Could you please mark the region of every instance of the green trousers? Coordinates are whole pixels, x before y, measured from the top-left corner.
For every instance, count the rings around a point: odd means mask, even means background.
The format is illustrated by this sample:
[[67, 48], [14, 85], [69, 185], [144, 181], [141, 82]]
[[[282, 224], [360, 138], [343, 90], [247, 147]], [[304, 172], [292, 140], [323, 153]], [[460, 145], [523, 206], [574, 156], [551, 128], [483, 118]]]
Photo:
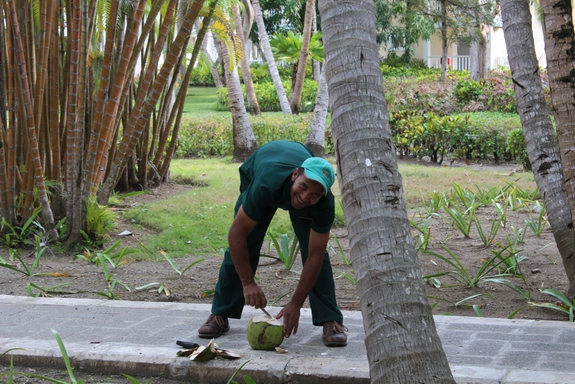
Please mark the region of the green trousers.
[[[245, 303], [242, 285], [234, 266], [228, 248], [225, 253], [223, 262], [220, 268], [219, 275], [212, 304], [212, 313], [230, 318], [240, 319]], [[313, 289], [309, 294], [309, 301], [314, 325], [322, 326], [324, 322], [333, 321], [343, 322], [343, 316], [336, 302], [333, 274], [328, 252], [326, 251], [321, 270]], [[270, 209], [256, 225], [246, 238], [249, 252], [249, 259], [252, 270], [255, 274], [259, 261], [260, 253], [267, 230], [277, 209]], [[300, 244], [302, 262], [304, 266], [308, 255], [309, 236], [311, 227], [311, 221], [299, 217], [297, 211], [290, 211], [290, 218], [296, 235]], [[239, 209], [239, 198], [235, 211]]]

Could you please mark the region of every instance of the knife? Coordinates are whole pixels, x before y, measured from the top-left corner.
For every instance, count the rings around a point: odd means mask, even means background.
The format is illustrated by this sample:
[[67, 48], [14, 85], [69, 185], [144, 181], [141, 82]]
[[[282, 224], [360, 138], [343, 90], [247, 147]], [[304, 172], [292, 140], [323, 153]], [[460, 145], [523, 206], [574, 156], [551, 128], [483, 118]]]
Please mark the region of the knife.
[[274, 317], [269, 314], [265, 308], [261, 308], [261, 309], [264, 313], [267, 317], [268, 315], [268, 317], [273, 319]]

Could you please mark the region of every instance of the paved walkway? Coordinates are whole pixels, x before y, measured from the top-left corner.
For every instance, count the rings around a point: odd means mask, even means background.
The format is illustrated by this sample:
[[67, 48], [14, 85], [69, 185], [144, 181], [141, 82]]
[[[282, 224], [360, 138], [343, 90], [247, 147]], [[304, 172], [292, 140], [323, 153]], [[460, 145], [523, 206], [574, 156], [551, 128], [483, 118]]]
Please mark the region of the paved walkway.
[[[260, 312], [246, 307], [243, 320], [230, 320], [231, 330], [217, 341], [220, 347], [241, 354], [240, 360], [213, 360], [201, 363], [177, 356], [176, 340], [185, 340], [205, 345], [210, 340], [198, 339], [196, 331], [209, 315], [210, 306], [201, 304], [135, 302], [82, 299], [36, 298], [0, 295], [0, 354], [9, 348], [27, 348], [11, 352], [16, 364], [34, 366], [64, 366], [51, 328], [59, 333], [77, 369], [93, 373], [117, 374], [122, 373], [140, 376], [156, 376], [196, 383], [226, 383], [238, 367], [250, 360], [240, 371], [259, 383], [370, 383], [361, 312], [346, 311], [344, 323], [349, 330], [347, 348], [328, 348], [323, 345], [321, 327], [312, 327], [310, 310], [303, 310], [298, 335], [285, 340], [282, 345], [289, 353], [254, 351], [248, 345], [245, 334], [249, 319]], [[564, 322], [435, 316], [436, 325], [457, 383], [575, 383], [575, 324]], [[278, 313], [279, 308], [269, 308], [272, 314]]]

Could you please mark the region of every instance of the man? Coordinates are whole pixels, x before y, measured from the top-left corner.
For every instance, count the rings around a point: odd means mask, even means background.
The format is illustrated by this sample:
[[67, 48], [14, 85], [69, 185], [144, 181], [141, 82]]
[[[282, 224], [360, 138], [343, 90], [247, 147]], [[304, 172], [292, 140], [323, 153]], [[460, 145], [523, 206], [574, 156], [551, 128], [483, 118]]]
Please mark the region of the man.
[[334, 197], [330, 190], [335, 180], [334, 170], [329, 162], [312, 154], [303, 144], [283, 140], [268, 143], [256, 151], [240, 168], [240, 195], [236, 202], [234, 219], [228, 234], [229, 247], [225, 253], [214, 295], [211, 315], [198, 331], [200, 338], [217, 338], [229, 330], [228, 318], [240, 318], [245, 303], [258, 309], [267, 307], [267, 298], [254, 279], [260, 256], [260, 252], [269, 224], [278, 208], [288, 210], [293, 227], [300, 244], [303, 268], [297, 288], [291, 299], [275, 317], [283, 319], [283, 330], [285, 338], [297, 333], [301, 308], [309, 294], [313, 325], [323, 326], [323, 340], [328, 347], [345, 346], [347, 341], [342, 314], [336, 303], [335, 288], [329, 256], [326, 250], [331, 226], [335, 217]]

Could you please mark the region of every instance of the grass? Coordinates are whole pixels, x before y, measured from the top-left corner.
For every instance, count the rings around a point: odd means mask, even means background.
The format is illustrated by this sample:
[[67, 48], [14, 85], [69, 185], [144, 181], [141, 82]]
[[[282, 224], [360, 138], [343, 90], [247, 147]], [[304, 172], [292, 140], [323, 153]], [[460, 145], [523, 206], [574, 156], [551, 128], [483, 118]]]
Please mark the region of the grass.
[[[161, 249], [155, 257], [163, 259], [163, 251], [168, 257], [221, 255], [221, 250], [227, 248], [227, 232], [233, 218], [233, 212], [239, 189], [238, 163], [231, 163], [231, 157], [202, 159], [181, 159], [173, 161], [170, 168], [172, 180], [178, 183], [193, 185], [187, 192], [157, 201], [138, 205], [123, 213], [124, 217], [131, 221], [133, 225], [140, 226], [153, 231], [154, 235], [141, 240], [153, 251]], [[536, 189], [532, 174], [528, 172], [511, 173], [492, 171], [476, 171], [468, 168], [450, 167], [437, 167], [400, 161], [399, 168], [403, 178], [404, 198], [409, 209], [428, 205], [421, 200], [442, 193], [453, 192], [453, 183], [463, 188], [474, 189], [478, 186], [503, 187], [512, 183], [522, 190]], [[215, 88], [191, 87], [188, 91], [188, 96], [184, 110], [186, 114], [200, 117], [215, 116], [230, 116], [229, 112], [217, 111], [215, 107], [217, 92]], [[279, 210], [269, 230], [270, 233], [280, 234], [293, 232], [287, 213]], [[336, 207], [336, 226], [345, 225], [341, 203], [337, 202]], [[331, 190], [339, 201], [339, 188], [337, 181]], [[149, 252], [142, 252], [138, 257], [149, 258]], [[482, 119], [488, 119], [490, 115], [484, 115]]]
[[[171, 167], [171, 177], [174, 182], [193, 185], [187, 192], [157, 201], [140, 204], [124, 212], [123, 216], [135, 225], [152, 230], [157, 234], [142, 240], [150, 250], [160, 249], [171, 257], [194, 255], [200, 257], [221, 255], [221, 249], [227, 248], [227, 232], [233, 218], [233, 212], [239, 189], [238, 163], [232, 163], [230, 157], [203, 159], [184, 159], [174, 160]], [[523, 190], [536, 188], [532, 173], [522, 172], [511, 175], [502, 172], [490, 171], [474, 171], [467, 168], [453, 167], [430, 167], [425, 165], [400, 163], [399, 168], [403, 178], [405, 200], [408, 208], [422, 207], [422, 196], [432, 196], [435, 190], [443, 193], [453, 190], [452, 182], [464, 188], [474, 189], [476, 185], [485, 186], [504, 186], [508, 183], [515, 183]], [[279, 209], [269, 231], [275, 234], [289, 233], [293, 232], [287, 213]], [[336, 203], [336, 215], [340, 224], [343, 220], [341, 204]], [[337, 201], [340, 199], [339, 187], [336, 181], [332, 189]], [[163, 259], [161, 252], [156, 256]], [[144, 251], [141, 257], [146, 257]]]
[[231, 113], [227, 111], [218, 111], [216, 108], [217, 92], [216, 88], [210, 87], [189, 87], [183, 113], [186, 114], [190, 114], [197, 117], [203, 117], [216, 115], [231, 116]]

